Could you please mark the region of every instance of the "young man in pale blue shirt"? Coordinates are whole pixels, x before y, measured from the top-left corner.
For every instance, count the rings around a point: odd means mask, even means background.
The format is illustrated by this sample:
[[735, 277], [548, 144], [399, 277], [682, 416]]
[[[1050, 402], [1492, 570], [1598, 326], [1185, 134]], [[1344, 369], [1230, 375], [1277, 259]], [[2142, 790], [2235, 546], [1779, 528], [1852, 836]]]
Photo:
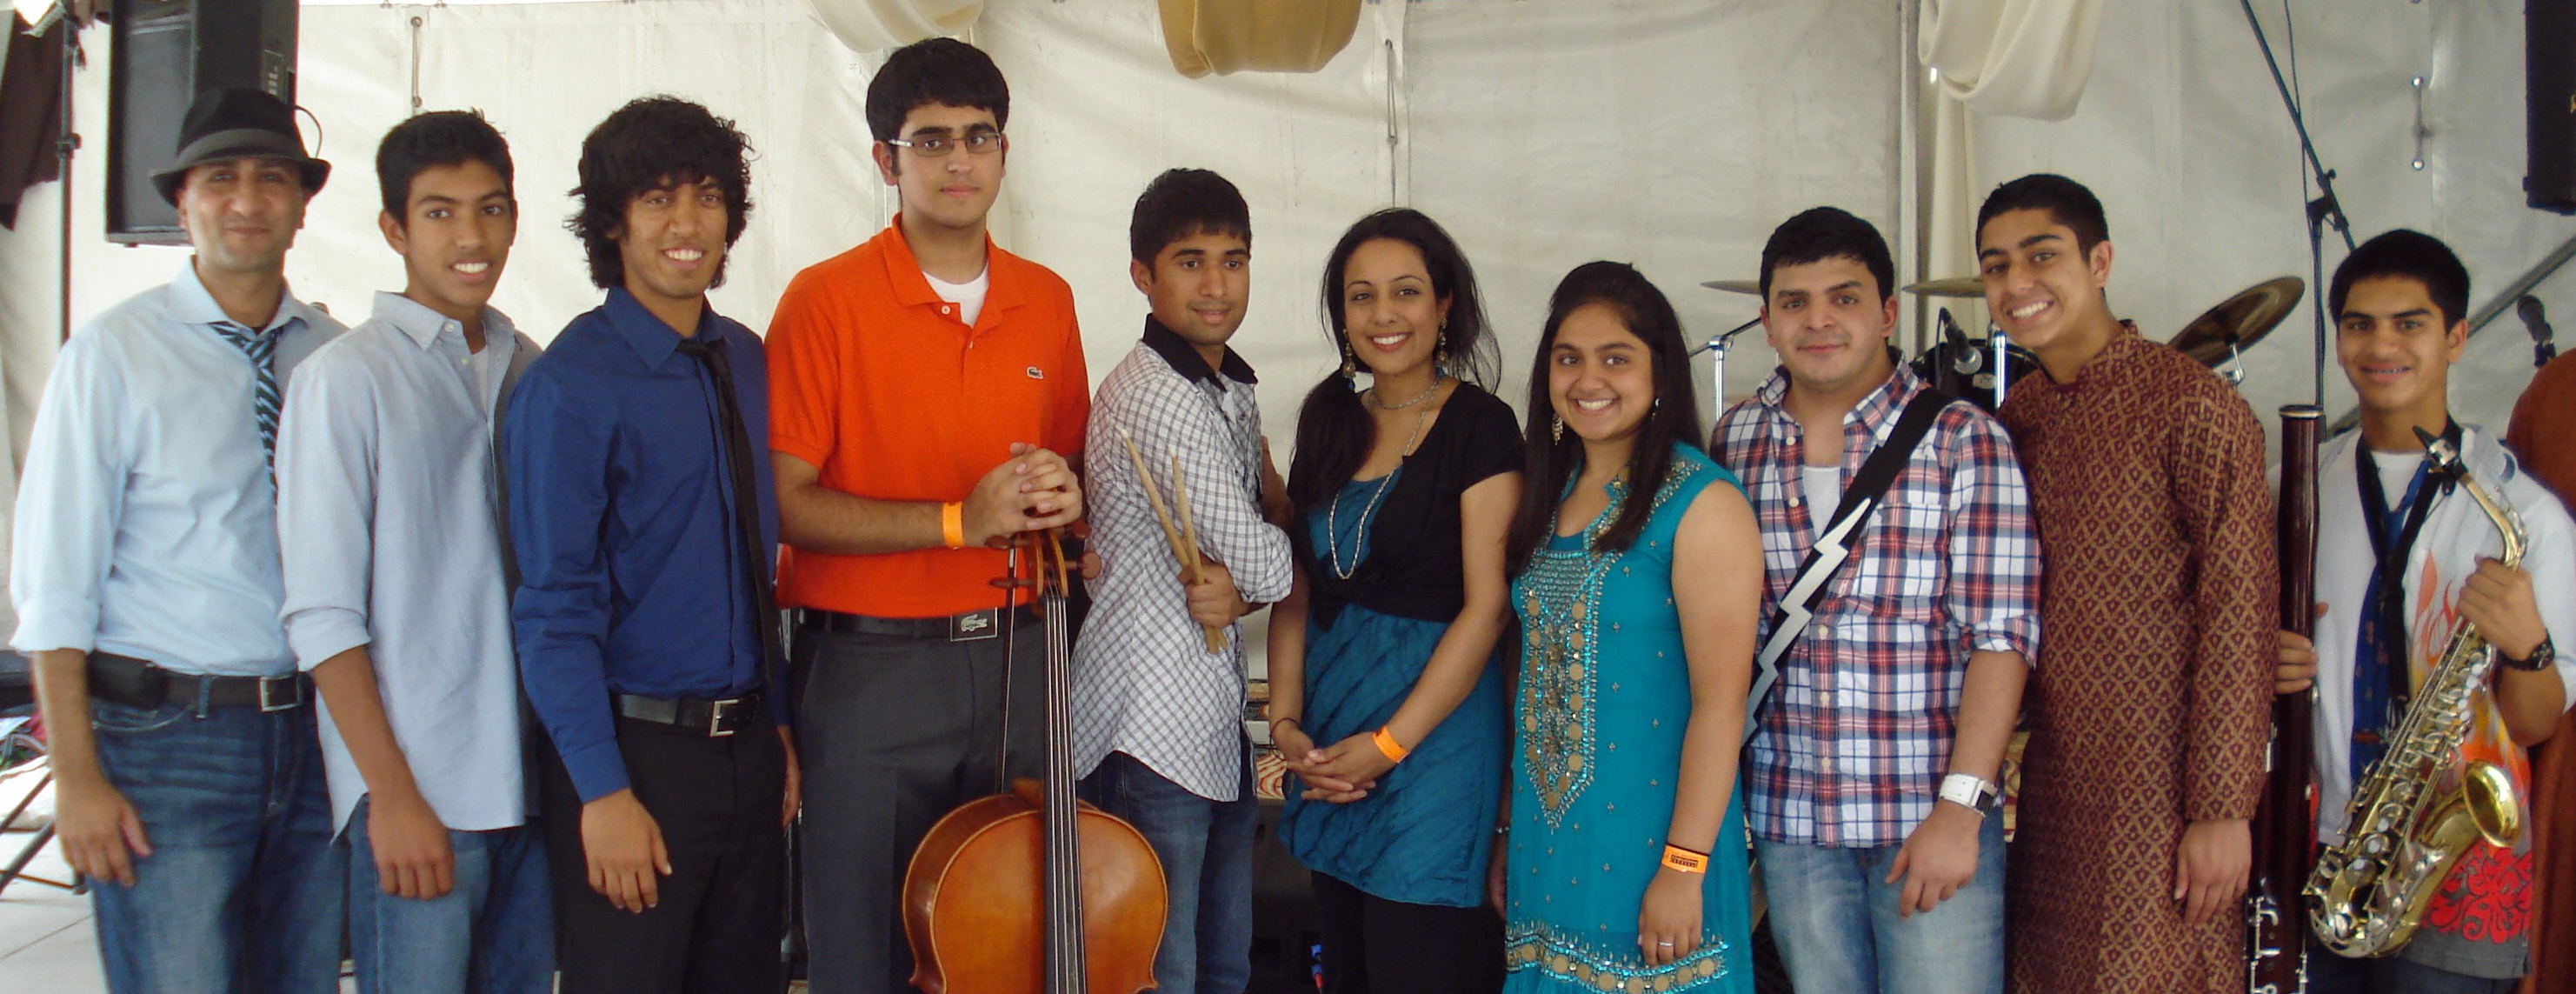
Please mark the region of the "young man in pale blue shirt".
[[322, 699], [321, 740], [340, 852], [347, 854], [350, 949], [364, 994], [546, 994], [554, 985], [550, 893], [541, 835], [530, 825], [494, 438], [508, 393], [539, 348], [488, 302], [509, 258], [517, 220], [510, 153], [502, 137], [476, 113], [451, 111], [416, 115], [388, 132], [375, 159], [383, 201], [380, 228], [407, 271], [404, 292], [377, 294], [373, 318], [318, 351], [304, 364], [289, 395], [276, 459], [280, 515], [296, 525], [281, 534], [287, 639]]
[[143, 292], [91, 320], [62, 345], [34, 424], [15, 521], [10, 593], [21, 620], [12, 645], [34, 656], [37, 689], [49, 729], [58, 839], [72, 869], [93, 879], [99, 954], [110, 991], [337, 992], [344, 895], [309, 692], [278, 619], [283, 595], [271, 460], [282, 391], [295, 367], [342, 326], [287, 294], [283, 259], [330, 167], [306, 154], [287, 104], [259, 90], [214, 90], [200, 96], [186, 118], [171, 166], [154, 174], [157, 189], [176, 207], [195, 254], [168, 285]]

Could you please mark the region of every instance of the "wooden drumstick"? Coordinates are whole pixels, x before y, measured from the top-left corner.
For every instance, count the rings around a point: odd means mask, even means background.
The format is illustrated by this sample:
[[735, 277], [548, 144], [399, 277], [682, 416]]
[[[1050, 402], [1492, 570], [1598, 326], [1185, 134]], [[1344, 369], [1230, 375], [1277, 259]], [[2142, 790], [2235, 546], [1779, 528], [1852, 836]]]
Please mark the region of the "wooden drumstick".
[[[1120, 427], [1119, 434], [1138, 478], [1177, 562], [1188, 565], [1192, 569], [1194, 582], [1204, 581], [1195, 559], [1195, 549], [1184, 542], [1182, 534], [1163, 503], [1155, 480], [1127, 430]], [[1221, 652], [1225, 647], [1225, 635], [1219, 627], [1202, 625], [1206, 644], [1210, 652]]]

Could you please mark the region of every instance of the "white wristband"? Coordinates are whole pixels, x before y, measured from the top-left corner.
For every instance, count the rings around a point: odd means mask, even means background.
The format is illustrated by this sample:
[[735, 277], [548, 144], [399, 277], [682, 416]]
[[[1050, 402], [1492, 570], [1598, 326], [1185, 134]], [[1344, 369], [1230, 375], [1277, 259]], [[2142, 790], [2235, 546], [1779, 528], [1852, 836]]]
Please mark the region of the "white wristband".
[[1944, 777], [1938, 791], [1938, 799], [1952, 802], [1977, 812], [1981, 817], [2000, 805], [2001, 798], [2000, 789], [1993, 783], [1967, 773], [1952, 773]]

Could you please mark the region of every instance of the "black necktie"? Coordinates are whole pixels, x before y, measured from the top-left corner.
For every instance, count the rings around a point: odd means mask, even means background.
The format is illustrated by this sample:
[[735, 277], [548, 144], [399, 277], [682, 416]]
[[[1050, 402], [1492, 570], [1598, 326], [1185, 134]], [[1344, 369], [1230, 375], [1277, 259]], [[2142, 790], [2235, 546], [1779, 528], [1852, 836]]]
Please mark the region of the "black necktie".
[[[676, 349], [702, 363], [713, 384], [732, 488], [737, 551], [751, 596], [754, 624], [761, 644], [763, 693], [772, 686], [779, 675], [783, 652], [769, 559], [763, 553], [756, 482], [748, 428], [738, 402], [723, 339], [711, 341], [683, 337]], [[782, 714], [785, 701], [772, 702], [773, 714]]]

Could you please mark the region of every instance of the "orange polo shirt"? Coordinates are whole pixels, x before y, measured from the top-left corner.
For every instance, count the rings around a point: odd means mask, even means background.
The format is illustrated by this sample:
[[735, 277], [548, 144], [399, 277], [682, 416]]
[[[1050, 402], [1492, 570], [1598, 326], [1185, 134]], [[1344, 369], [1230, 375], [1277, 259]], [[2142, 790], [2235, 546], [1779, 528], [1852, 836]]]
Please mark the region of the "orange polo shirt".
[[[771, 448], [818, 466], [823, 486], [854, 495], [897, 501], [962, 501], [983, 475], [1008, 458], [1012, 442], [1039, 443], [1072, 459], [1080, 450], [1091, 399], [1070, 286], [1050, 270], [987, 244], [988, 295], [973, 327], [933, 291], [902, 236], [899, 218], [871, 241], [801, 271], [784, 291], [765, 339], [772, 407]], [[783, 548], [778, 590], [780, 604], [891, 618], [930, 618], [995, 606], [1002, 595], [988, 582], [1005, 572], [1005, 554], [990, 549], [932, 549], [873, 555], [838, 555]]]

